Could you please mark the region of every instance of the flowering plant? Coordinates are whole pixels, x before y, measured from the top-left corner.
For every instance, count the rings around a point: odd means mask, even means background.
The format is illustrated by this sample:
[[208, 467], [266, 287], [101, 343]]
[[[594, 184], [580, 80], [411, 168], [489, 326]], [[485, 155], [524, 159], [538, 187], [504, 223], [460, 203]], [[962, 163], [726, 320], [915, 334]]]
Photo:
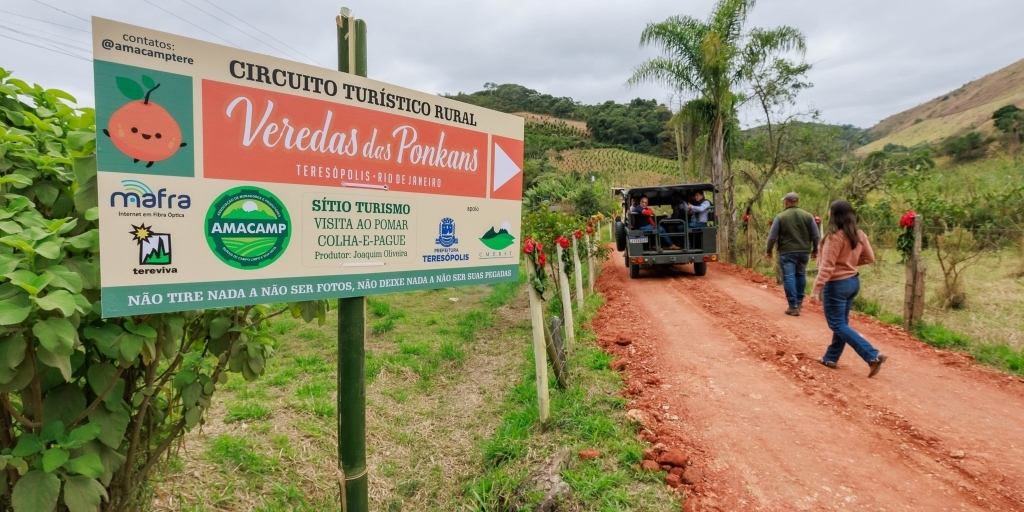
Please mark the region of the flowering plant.
[[579, 230], [575, 230], [573, 234], [574, 238], [579, 239], [581, 239], [583, 235], [581, 231]]
[[900, 218], [899, 225], [903, 230], [897, 240], [897, 250], [901, 253], [902, 261], [907, 261], [911, 255], [913, 249], [914, 239], [914, 232], [913, 228], [916, 220], [916, 212], [913, 210], [909, 210]]
[[542, 299], [547, 288], [547, 274], [544, 268], [546, 261], [546, 256], [543, 251], [543, 245], [539, 242], [535, 241], [529, 237], [525, 237], [522, 250], [533, 263], [533, 267], [534, 271], [533, 275], [528, 275], [528, 279], [531, 285]]
[[565, 236], [558, 236], [560, 237], [556, 238], [555, 242], [564, 249], [567, 249], [571, 244], [570, 240], [569, 239], [564, 237]]
[[588, 226], [586, 229], [586, 233], [591, 234], [595, 233], [594, 232], [594, 228], [592, 226]]

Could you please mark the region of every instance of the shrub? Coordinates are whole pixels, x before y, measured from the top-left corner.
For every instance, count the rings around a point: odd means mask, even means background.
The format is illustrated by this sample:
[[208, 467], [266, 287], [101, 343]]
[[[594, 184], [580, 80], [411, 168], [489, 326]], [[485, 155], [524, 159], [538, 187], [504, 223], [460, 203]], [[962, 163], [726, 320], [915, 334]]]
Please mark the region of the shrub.
[[110, 319], [101, 319], [94, 110], [72, 108], [74, 98], [63, 91], [28, 85], [0, 69], [0, 341], [0, 505], [21, 512], [51, 511], [59, 504], [72, 512], [137, 508], [152, 468], [180, 436], [200, 423], [216, 389], [233, 371], [252, 381], [262, 374], [274, 340], [266, 319], [284, 311], [308, 321], [325, 319], [326, 302], [292, 303], [275, 312], [263, 305]]

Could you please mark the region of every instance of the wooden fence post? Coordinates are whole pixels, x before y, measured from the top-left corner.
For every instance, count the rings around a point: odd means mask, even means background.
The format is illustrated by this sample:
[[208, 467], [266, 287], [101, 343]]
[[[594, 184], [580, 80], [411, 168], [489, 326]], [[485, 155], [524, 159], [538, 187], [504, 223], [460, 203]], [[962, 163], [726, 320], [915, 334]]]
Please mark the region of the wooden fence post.
[[754, 254], [754, 229], [751, 221], [749, 218], [745, 221], [747, 232], [746, 240], [747, 248], [747, 268], [753, 268]]
[[589, 293], [594, 294], [595, 280], [594, 261], [592, 252], [591, 239], [590, 234], [585, 234], [585, 241], [587, 249], [587, 257], [588, 279]]
[[572, 308], [569, 280], [564, 268], [563, 251], [563, 247], [556, 242], [556, 247], [558, 262], [558, 276], [560, 284], [560, 296], [562, 305], [564, 322], [566, 334], [567, 347], [570, 351], [574, 346], [575, 342], [574, 323]]
[[582, 311], [584, 304], [584, 299], [582, 281], [582, 276], [581, 263], [578, 250], [578, 240], [574, 234], [572, 237], [572, 243], [574, 266], [575, 285], [577, 297], [578, 310]]
[[526, 263], [528, 276], [527, 285], [531, 312], [535, 365], [539, 412], [539, 417], [542, 424], [546, 423], [549, 416], [549, 401], [547, 367], [547, 358], [545, 328], [543, 317], [543, 304], [540, 296], [537, 292], [532, 283], [533, 278], [537, 275], [537, 270], [534, 265], [531, 254], [526, 256]]
[[921, 256], [923, 237], [923, 228], [921, 219], [914, 219], [914, 241], [911, 254], [906, 263], [906, 277], [903, 327], [909, 331], [923, 319], [924, 307], [924, 298], [926, 262]]

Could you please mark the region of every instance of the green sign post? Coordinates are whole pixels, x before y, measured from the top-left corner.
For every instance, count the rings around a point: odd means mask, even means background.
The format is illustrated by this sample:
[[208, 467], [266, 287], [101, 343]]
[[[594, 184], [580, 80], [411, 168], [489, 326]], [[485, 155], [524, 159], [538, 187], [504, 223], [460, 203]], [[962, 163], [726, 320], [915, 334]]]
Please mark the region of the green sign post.
[[[346, 512], [368, 512], [368, 479], [366, 463], [365, 426], [365, 296], [338, 298], [338, 359], [337, 382], [338, 446], [339, 467], [341, 472], [341, 511]], [[366, 42], [366, 23], [362, 20], [356, 19], [348, 8], [343, 8], [340, 15], [336, 18], [338, 42], [338, 70], [366, 77], [367, 73]]]

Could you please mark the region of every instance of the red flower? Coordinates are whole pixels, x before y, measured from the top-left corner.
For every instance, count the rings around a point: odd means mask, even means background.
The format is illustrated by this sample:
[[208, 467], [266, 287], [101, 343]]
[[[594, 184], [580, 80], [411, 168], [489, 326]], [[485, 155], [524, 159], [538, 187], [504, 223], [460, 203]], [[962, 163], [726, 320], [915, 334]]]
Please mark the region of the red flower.
[[773, 219], [769, 219], [771, 220], [768, 220], [767, 224], [769, 225], [767, 226], [771, 226], [773, 222]]
[[546, 255], [542, 252], [538, 254], [538, 259], [539, 263], [541, 266], [545, 265], [546, 261]]
[[908, 210], [901, 218], [899, 224], [900, 228], [910, 228], [914, 226], [916, 216], [916, 212], [913, 210]]
[[560, 236], [554, 241], [560, 246], [564, 249], [568, 248], [570, 245], [570, 240], [562, 236]]
[[751, 217], [751, 215], [749, 214], [745, 214], [742, 220], [745, 222], [749, 222]]
[[534, 243], [531, 238], [527, 238], [524, 243], [523, 252], [527, 254], [532, 254], [534, 250]]
[[594, 233], [594, 229], [592, 226], [588, 226], [586, 229], [586, 231], [589, 235], [590, 234]]
[[592, 220], [588, 222], [588, 227], [593, 227], [594, 223]]
[[574, 230], [573, 236], [577, 239], [581, 239], [583, 235], [581, 231], [580, 230], [576, 230], [575, 232]]
[[541, 252], [543, 251], [543, 246], [540, 242], [536, 242], [535, 245], [536, 245], [536, 249]]

